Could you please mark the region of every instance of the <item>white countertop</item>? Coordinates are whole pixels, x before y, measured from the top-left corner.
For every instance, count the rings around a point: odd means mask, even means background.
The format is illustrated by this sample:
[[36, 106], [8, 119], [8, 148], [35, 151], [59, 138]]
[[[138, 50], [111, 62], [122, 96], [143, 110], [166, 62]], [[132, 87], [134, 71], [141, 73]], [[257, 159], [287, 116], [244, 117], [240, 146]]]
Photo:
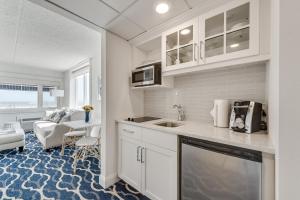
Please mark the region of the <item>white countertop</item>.
[[[250, 134], [235, 132], [226, 128], [218, 128], [213, 126], [212, 124], [206, 123], [187, 121], [177, 121], [166, 119], [161, 119], [159, 120], [155, 120], [141, 123], [131, 122], [124, 120], [117, 120], [117, 122], [156, 130], [169, 133], [197, 138], [210, 141], [236, 146], [240, 147], [259, 151], [271, 154], [275, 154], [275, 151], [271, 137], [267, 133], [263, 131]], [[170, 127], [163, 127], [154, 124], [164, 121], [170, 121], [182, 124], [181, 126], [169, 128]]]

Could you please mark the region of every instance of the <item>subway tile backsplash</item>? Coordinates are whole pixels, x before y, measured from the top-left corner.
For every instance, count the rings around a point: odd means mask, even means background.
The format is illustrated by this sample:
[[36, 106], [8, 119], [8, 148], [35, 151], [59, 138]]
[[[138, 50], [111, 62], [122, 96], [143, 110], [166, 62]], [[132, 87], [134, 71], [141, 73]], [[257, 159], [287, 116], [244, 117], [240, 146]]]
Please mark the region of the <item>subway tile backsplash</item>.
[[209, 113], [212, 108], [214, 99], [247, 100], [252, 100], [265, 103], [266, 73], [266, 67], [263, 65], [257, 65], [253, 66], [249, 66], [240, 68], [230, 68], [221, 70], [211, 71], [177, 77], [175, 77], [173, 89], [153, 90], [145, 90], [144, 95], [144, 114], [147, 116], [151, 116], [175, 119], [177, 118], [177, 111], [172, 108], [172, 104], [182, 104], [184, 108], [186, 116], [186, 120], [197, 121], [211, 122], [212, 119]]

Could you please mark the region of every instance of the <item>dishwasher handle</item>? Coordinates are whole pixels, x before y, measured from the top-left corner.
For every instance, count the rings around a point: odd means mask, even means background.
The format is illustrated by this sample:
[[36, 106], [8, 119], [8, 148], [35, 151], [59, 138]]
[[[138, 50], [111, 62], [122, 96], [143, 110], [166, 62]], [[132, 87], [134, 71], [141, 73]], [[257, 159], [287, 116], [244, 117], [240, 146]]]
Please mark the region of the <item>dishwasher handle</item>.
[[204, 149], [231, 156], [234, 156], [240, 158], [257, 162], [262, 162], [262, 153], [258, 151], [233, 146], [214, 142], [199, 139], [187, 137], [185, 136], [180, 136], [180, 144], [184, 144], [191, 145], [195, 147]]

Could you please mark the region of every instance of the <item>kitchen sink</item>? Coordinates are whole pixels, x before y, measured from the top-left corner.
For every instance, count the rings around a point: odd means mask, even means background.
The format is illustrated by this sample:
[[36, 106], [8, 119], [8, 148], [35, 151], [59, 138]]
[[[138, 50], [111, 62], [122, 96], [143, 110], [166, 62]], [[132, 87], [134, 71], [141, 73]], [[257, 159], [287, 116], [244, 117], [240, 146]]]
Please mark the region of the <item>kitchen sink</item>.
[[154, 124], [156, 125], [166, 127], [171, 127], [172, 128], [177, 127], [182, 125], [184, 124], [173, 122], [162, 122]]

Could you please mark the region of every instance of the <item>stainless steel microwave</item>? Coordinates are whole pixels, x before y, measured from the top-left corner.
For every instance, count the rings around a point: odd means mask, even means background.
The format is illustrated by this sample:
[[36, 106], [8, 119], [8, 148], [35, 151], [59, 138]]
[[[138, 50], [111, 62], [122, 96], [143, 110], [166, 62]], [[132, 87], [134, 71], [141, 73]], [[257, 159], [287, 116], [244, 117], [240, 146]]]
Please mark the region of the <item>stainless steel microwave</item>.
[[154, 63], [146, 65], [139, 67], [132, 71], [132, 86], [137, 87], [147, 86], [152, 85], [161, 85], [161, 64], [159, 61], [158, 63]]

